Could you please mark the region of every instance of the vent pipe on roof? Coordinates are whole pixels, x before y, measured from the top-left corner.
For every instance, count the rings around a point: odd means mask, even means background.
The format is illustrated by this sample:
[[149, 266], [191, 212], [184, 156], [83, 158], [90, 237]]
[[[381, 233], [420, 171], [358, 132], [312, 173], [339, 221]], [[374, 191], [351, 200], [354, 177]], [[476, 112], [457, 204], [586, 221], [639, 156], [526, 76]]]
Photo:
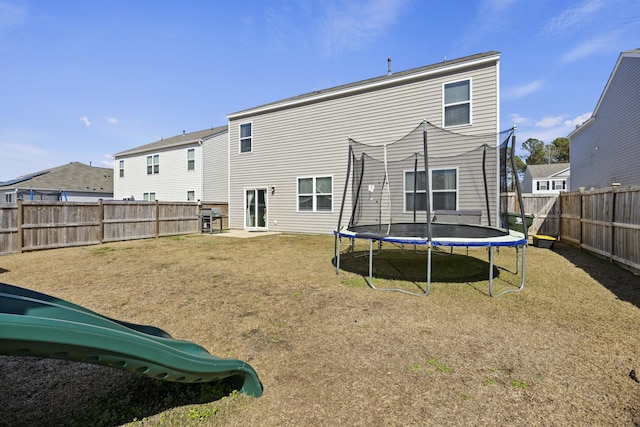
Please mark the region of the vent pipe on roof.
[[184, 136], [186, 132], [184, 129], [183, 132], [183, 136]]
[[391, 65], [392, 59], [390, 58], [387, 59], [388, 63], [388, 70], [387, 74], [388, 76], [392, 75]]

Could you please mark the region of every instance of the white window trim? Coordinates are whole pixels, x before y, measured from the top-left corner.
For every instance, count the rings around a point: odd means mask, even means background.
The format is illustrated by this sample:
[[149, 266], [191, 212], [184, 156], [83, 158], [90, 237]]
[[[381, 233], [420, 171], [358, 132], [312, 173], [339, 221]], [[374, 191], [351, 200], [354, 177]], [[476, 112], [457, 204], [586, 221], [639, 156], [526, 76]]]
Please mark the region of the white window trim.
[[[405, 169], [407, 170], [403, 170], [403, 176], [402, 174], [403, 180], [403, 213], [409, 214], [414, 212], [412, 211], [414, 210], [408, 210], [406, 203], [407, 188], [406, 183], [407, 185], [406, 176], [407, 172], [416, 172], [418, 173], [423, 172], [424, 174], [425, 169]], [[422, 190], [416, 192], [417, 194], [421, 193], [425, 193], [426, 195], [427, 190], [426, 188], [423, 192]], [[416, 210], [416, 212], [426, 212], [423, 210]]]
[[[156, 192], [144, 192], [143, 195], [143, 200], [146, 201], [150, 202], [154, 202], [157, 200], [157, 196]], [[153, 198], [151, 197], [152, 195], [153, 197]]]
[[[159, 165], [160, 161], [159, 158], [159, 154], [151, 154], [153, 155], [148, 155], [146, 156], [147, 162], [145, 166], [146, 168], [146, 174], [149, 175], [158, 175], [159, 173]], [[149, 166], [148, 159], [150, 158], [152, 159], [151, 164], [151, 173], [148, 172], [148, 168]], [[157, 167], [157, 173], [156, 170], [156, 165]], [[154, 161], [157, 159], [157, 162]]]
[[[454, 128], [458, 127], [471, 126], [473, 123], [473, 79], [471, 77], [452, 81], [447, 81], [442, 84], [442, 128]], [[464, 81], [469, 81], [469, 100], [467, 101], [460, 102], [448, 104], [445, 104], [445, 89], [446, 85], [462, 82]], [[469, 105], [469, 123], [454, 125], [447, 126], [445, 119], [445, 113], [446, 107], [451, 106], [466, 104], [467, 102]]]
[[[300, 213], [324, 213], [328, 214], [333, 213], [334, 209], [334, 175], [317, 175], [315, 176], [302, 176], [296, 177], [296, 211]], [[317, 204], [316, 179], [318, 178], [331, 178], [331, 193], [319, 193], [322, 195], [331, 195], [331, 210], [317, 210]], [[312, 198], [312, 210], [300, 210], [299, 198], [301, 194], [299, 191], [299, 179], [312, 179], [312, 185], [313, 193], [311, 194]]]
[[125, 162], [122, 158], [118, 163], [119, 165], [119, 175], [118, 173], [119, 178], [124, 178], [125, 176]]
[[[188, 148], [187, 151], [187, 171], [195, 171], [196, 169], [196, 152], [195, 148]], [[189, 168], [189, 164], [192, 160], [193, 164], [193, 168], [191, 169]], [[189, 153], [193, 153], [193, 159], [189, 159]]]
[[[238, 153], [241, 154], [248, 154], [253, 152], [254, 150], [255, 134], [254, 130], [254, 125], [252, 121], [248, 121], [250, 122], [243, 122], [238, 124]], [[247, 124], [251, 125], [251, 149], [248, 151], [242, 151], [242, 145], [241, 128], [243, 125], [247, 125]]]
[[[455, 191], [456, 195], [456, 205], [454, 210], [459, 210], [460, 195], [459, 190], [460, 186], [459, 183], [460, 177], [459, 172], [459, 168], [456, 166], [452, 166], [448, 167], [444, 167], [430, 168], [429, 191], [429, 198], [430, 208], [431, 212], [434, 212], [433, 201], [434, 200], [433, 193], [447, 193]], [[452, 169], [456, 171], [456, 186], [455, 190], [433, 190], [433, 172], [435, 171], [448, 170]]]

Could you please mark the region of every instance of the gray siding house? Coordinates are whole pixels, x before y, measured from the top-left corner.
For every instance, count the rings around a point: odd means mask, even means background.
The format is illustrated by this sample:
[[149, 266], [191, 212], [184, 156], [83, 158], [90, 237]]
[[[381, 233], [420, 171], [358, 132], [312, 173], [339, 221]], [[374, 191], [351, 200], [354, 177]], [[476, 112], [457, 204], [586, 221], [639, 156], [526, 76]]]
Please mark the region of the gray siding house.
[[[337, 225], [348, 160], [348, 137], [372, 145], [380, 145], [398, 140], [426, 120], [436, 126], [467, 135], [497, 134], [499, 127], [499, 53], [492, 51], [317, 91], [229, 114], [229, 228], [331, 234]], [[460, 193], [456, 208], [465, 209], [466, 200], [483, 196], [473, 192]], [[490, 176], [493, 188], [491, 203], [494, 209], [497, 202], [498, 176]], [[453, 149], [464, 149], [453, 135], [441, 145]], [[490, 161], [495, 175], [497, 155]]]
[[527, 166], [523, 181], [523, 192], [534, 194], [556, 194], [563, 191], [567, 191], [569, 187], [570, 167], [570, 163], [556, 163], [552, 164], [532, 165]]
[[569, 135], [571, 155], [571, 183], [570, 190], [606, 188], [616, 183], [625, 186], [640, 184], [640, 111], [640, 48], [621, 53], [609, 79], [591, 117]]
[[91, 202], [95, 202], [100, 199], [109, 200], [113, 198], [113, 170], [109, 168], [95, 167], [78, 162], [71, 163], [24, 175], [10, 181], [0, 182], [0, 203], [15, 203], [19, 200]]
[[195, 132], [185, 133], [114, 154], [114, 198], [118, 200], [127, 199], [155, 201], [194, 201], [226, 202], [228, 191], [228, 149], [227, 126], [222, 126]]

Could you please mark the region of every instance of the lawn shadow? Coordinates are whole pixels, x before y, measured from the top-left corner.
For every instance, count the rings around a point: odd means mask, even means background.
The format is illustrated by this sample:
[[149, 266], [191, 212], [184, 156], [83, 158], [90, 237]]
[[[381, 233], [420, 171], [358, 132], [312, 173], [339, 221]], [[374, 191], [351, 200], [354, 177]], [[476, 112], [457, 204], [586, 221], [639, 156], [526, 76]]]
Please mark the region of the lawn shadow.
[[[27, 357], [1, 356], [0, 361], [0, 377], [2, 381], [0, 416], [4, 425], [73, 426], [88, 425], [109, 427], [123, 425], [158, 414], [174, 407], [215, 402], [230, 394], [233, 388], [223, 381], [204, 383], [177, 383], [157, 380], [113, 368], [64, 360]], [[33, 385], [40, 385], [34, 390]]]
[[566, 259], [576, 266], [584, 271], [600, 284], [615, 294], [618, 299], [631, 303], [640, 309], [640, 278], [629, 271], [605, 259], [600, 258], [569, 243], [559, 241], [554, 244], [553, 251]]
[[[427, 282], [427, 253], [418, 253], [411, 249], [382, 249], [373, 259], [373, 279], [406, 282], [411, 282], [422, 289]], [[482, 293], [486, 293], [473, 284], [476, 282], [482, 282], [488, 280], [490, 266], [488, 262], [470, 255], [452, 254], [446, 251], [434, 251], [432, 255], [431, 283], [458, 283], [468, 285]], [[362, 256], [356, 252], [355, 258], [350, 251], [340, 254], [340, 269], [346, 271], [363, 276], [368, 282], [369, 268], [369, 256]], [[494, 279], [500, 276], [501, 270], [494, 266], [493, 273]], [[333, 262], [335, 266], [335, 258]]]
[[0, 274], [7, 272], [8, 272], [10, 271], [0, 267]]

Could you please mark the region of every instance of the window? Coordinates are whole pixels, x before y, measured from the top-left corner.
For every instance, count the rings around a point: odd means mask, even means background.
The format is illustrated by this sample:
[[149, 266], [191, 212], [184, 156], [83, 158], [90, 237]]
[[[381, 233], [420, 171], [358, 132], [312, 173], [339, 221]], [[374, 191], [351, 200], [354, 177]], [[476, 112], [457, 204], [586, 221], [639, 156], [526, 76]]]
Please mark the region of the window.
[[240, 125], [240, 153], [252, 152], [252, 123], [246, 123]]
[[566, 181], [564, 180], [554, 180], [553, 183], [553, 189], [556, 190], [565, 190], [566, 188]]
[[188, 149], [187, 152], [187, 170], [192, 171], [190, 170], [195, 170], [195, 149]]
[[409, 171], [405, 173], [404, 183], [405, 181], [405, 211], [409, 212], [418, 211], [426, 211], [427, 202], [426, 183], [426, 176], [424, 171]]
[[432, 205], [434, 211], [437, 210], [457, 210], [457, 169], [444, 169], [440, 170], [431, 170], [431, 177]]
[[332, 212], [332, 177], [307, 177], [305, 178], [298, 178], [298, 211], [305, 211], [314, 212], [321, 211]]
[[156, 199], [156, 193], [154, 192], [147, 192], [143, 193], [143, 200], [151, 202], [154, 202]]
[[548, 181], [537, 181], [537, 190], [545, 191], [549, 189], [549, 185]]
[[[457, 169], [431, 170], [431, 210], [457, 210]], [[404, 179], [405, 197], [405, 211], [408, 212], [417, 211], [426, 211], [427, 203], [427, 188], [425, 171], [406, 171]]]
[[195, 191], [191, 190], [187, 192], [187, 201], [194, 201], [195, 199]]
[[464, 125], [471, 124], [471, 80], [465, 80], [461, 81], [444, 84], [444, 127]]
[[119, 163], [119, 177], [122, 178], [124, 177], [124, 160], [120, 160]]
[[158, 174], [159, 172], [159, 155], [155, 155], [151, 156], [147, 156], [147, 173], [148, 175], [153, 174]]
[[5, 202], [8, 203], [12, 203], [13, 199], [12, 196], [14, 195], [10, 193], [5, 193]]

